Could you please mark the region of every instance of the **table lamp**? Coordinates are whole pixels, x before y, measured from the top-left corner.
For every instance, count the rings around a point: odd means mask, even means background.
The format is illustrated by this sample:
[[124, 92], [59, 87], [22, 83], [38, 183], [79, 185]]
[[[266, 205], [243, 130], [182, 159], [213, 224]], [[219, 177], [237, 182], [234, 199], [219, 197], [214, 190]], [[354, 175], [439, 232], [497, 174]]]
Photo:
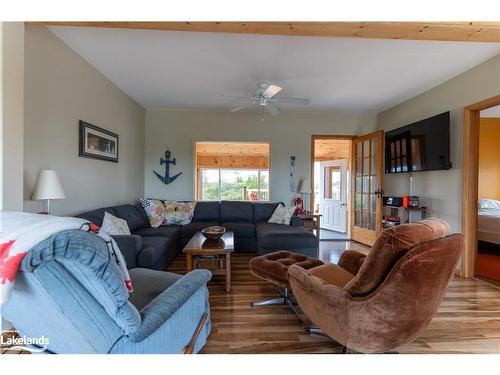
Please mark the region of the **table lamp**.
[[[304, 213], [310, 213], [307, 209], [308, 201], [307, 203], [308, 199], [307, 195], [312, 193], [310, 183], [308, 178], [307, 178], [300, 180], [298, 187], [298, 193], [300, 193], [304, 202], [305, 202], [304, 207], [305, 208]], [[305, 199], [304, 197], [305, 194]]]
[[57, 174], [55, 170], [41, 170], [39, 174], [35, 188], [32, 195], [32, 200], [46, 200], [46, 213], [50, 215], [50, 199], [62, 199], [66, 198], [65, 194]]

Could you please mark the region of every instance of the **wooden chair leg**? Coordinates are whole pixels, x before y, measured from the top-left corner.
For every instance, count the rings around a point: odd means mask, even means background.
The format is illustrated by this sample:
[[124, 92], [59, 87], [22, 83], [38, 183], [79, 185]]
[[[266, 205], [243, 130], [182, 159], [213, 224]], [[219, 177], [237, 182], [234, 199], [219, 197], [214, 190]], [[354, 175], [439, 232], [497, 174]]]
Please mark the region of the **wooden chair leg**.
[[208, 317], [208, 313], [204, 313], [201, 318], [195, 331], [193, 336], [182, 352], [182, 354], [193, 354], [196, 342], [199, 335]]

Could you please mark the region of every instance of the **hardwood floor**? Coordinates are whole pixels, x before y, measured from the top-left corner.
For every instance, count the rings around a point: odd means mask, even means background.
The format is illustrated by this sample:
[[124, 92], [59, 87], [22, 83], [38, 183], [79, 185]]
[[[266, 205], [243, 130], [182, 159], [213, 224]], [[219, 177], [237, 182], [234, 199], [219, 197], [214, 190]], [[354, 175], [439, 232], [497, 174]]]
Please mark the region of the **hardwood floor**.
[[[301, 325], [292, 311], [280, 306], [271, 306], [252, 309], [249, 304], [253, 301], [277, 297], [277, 290], [269, 284], [251, 275], [247, 264], [254, 255], [246, 254], [235, 254], [232, 258], [232, 292], [226, 294], [224, 278], [215, 278], [209, 283], [212, 327], [212, 332], [202, 353], [221, 354], [243, 353], [247, 354], [270, 353], [296, 354], [317, 353], [340, 353], [340, 346], [327, 338], [304, 334], [303, 327], [311, 323], [306, 321]], [[413, 342], [397, 349], [399, 353], [425, 353], [429, 354], [444, 353], [454, 354], [465, 353], [500, 353], [500, 289], [477, 279], [467, 279], [456, 277], [451, 282], [444, 300], [432, 322], [422, 335]], [[337, 262], [342, 252], [347, 249], [354, 249], [368, 254], [368, 248], [353, 242], [332, 242], [326, 241], [320, 243], [320, 258], [326, 262]], [[186, 260], [184, 255], [180, 255], [168, 266], [168, 271], [185, 274]], [[22, 354], [21, 350], [2, 349], [2, 354]]]
[[[249, 254], [235, 254], [232, 258], [232, 290], [230, 294], [224, 293], [224, 278], [216, 278], [209, 283], [212, 326], [212, 332], [205, 347], [202, 352], [215, 354], [246, 353], [339, 353], [340, 346], [326, 338], [318, 336], [305, 334], [302, 328], [311, 322], [300, 324], [292, 312], [282, 306], [271, 306], [252, 309], [249, 304], [253, 301], [277, 297], [277, 291], [273, 286], [251, 275], [248, 268], [248, 262], [254, 256]], [[397, 349], [401, 353], [500, 353], [500, 290], [477, 279], [466, 279], [455, 277], [452, 281], [444, 300], [436, 316], [422, 335], [413, 342]], [[340, 254], [348, 248], [368, 253], [368, 248], [352, 242], [321, 242], [320, 257], [325, 262], [337, 262]], [[181, 255], [176, 258], [168, 268], [170, 272], [185, 273], [185, 257]]]

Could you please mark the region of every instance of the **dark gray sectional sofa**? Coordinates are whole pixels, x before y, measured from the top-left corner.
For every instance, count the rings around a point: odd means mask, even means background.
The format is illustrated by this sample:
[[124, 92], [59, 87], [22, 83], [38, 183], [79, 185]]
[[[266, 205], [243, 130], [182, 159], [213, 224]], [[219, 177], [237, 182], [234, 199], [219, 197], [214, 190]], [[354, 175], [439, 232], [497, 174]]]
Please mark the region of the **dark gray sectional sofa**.
[[123, 205], [98, 209], [77, 215], [78, 217], [86, 219], [101, 227], [105, 211], [113, 215], [126, 220], [131, 231], [132, 235], [112, 236], [117, 242], [127, 262], [128, 268], [140, 267], [164, 270], [166, 266], [183, 248], [194, 234], [206, 227], [216, 225], [221, 225], [234, 232], [235, 246], [235, 252], [264, 254], [278, 250], [289, 250], [313, 257], [318, 257], [318, 240], [316, 236], [302, 227], [300, 218], [293, 216], [290, 225], [273, 224], [267, 222], [279, 203], [232, 201], [212, 202], [204, 201], [197, 203], [192, 221], [186, 225], [163, 225], [157, 228], [150, 227], [146, 213], [139, 202], [134, 205]]

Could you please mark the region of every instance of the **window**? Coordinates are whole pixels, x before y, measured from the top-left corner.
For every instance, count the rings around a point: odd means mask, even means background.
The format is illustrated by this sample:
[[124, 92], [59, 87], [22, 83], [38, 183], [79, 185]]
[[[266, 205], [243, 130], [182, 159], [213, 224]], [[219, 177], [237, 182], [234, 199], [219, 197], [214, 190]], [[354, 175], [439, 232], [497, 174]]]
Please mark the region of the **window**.
[[200, 171], [200, 184], [201, 200], [269, 200], [269, 170], [235, 169], [226, 169], [202, 168]]
[[260, 200], [265, 201], [269, 200], [269, 184], [270, 174], [269, 170], [270, 144], [265, 142], [196, 141], [195, 187], [197, 200]]
[[325, 191], [324, 194], [324, 198], [329, 199], [336, 200], [340, 200], [341, 192], [341, 171], [340, 166], [328, 166], [325, 169], [324, 179], [325, 177], [324, 186]]

